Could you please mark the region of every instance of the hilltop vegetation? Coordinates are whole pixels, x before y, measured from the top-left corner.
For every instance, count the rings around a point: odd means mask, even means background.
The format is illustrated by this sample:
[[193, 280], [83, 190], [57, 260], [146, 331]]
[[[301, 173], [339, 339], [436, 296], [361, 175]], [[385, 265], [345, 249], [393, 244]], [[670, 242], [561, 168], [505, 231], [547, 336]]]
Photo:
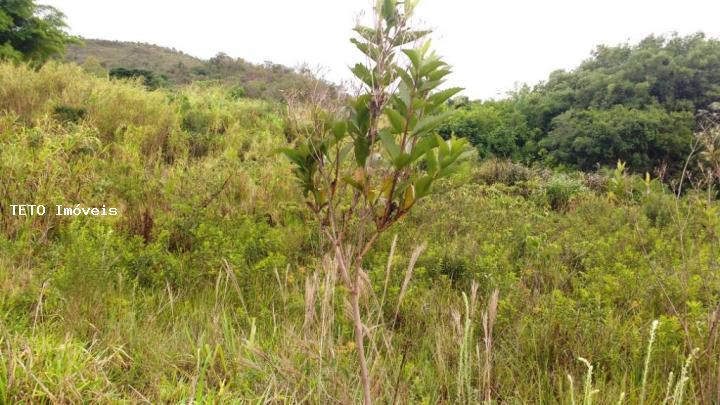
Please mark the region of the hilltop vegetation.
[[[121, 69], [132, 70], [139, 76], [143, 76], [154, 84], [150, 87], [184, 85], [196, 82], [210, 82], [232, 88], [236, 97], [244, 97], [281, 100], [293, 93], [305, 93], [318, 82], [308, 70], [297, 71], [291, 68], [270, 62], [258, 65], [220, 53], [208, 60], [202, 60], [179, 51], [150, 44], [90, 39], [84, 39], [81, 44], [68, 46], [66, 60], [82, 65], [88, 70], [102, 75], [115, 72]], [[332, 84], [323, 82], [322, 85], [335, 89]]]
[[76, 63], [80, 65], [87, 64], [97, 64], [107, 71], [115, 68], [144, 69], [152, 71], [159, 75], [167, 77], [170, 82], [180, 84], [188, 84], [198, 77], [192, 76], [192, 71], [202, 68], [204, 62], [200, 59], [176, 50], [150, 44], [94, 39], [83, 39], [82, 43], [69, 46], [65, 56], [66, 61]]

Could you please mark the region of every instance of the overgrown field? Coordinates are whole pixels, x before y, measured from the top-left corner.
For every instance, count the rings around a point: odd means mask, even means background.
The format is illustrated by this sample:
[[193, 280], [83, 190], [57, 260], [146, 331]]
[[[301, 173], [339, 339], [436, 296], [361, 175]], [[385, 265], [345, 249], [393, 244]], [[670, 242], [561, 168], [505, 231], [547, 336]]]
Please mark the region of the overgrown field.
[[[238, 98], [220, 88], [194, 85], [178, 90], [147, 91], [140, 83], [109, 81], [67, 64], [49, 64], [40, 69], [0, 64], [0, 403], [152, 402], [351, 403], [362, 399], [348, 299], [331, 260], [323, 257], [323, 239], [299, 194], [289, 163], [275, 151], [294, 142], [281, 104]], [[497, 403], [643, 403], [717, 403], [720, 399], [720, 203], [704, 191], [687, 189], [678, 197], [659, 181], [628, 174], [622, 166], [596, 173], [559, 172], [496, 160], [472, 161], [438, 187], [451, 194], [427, 199], [384, 237], [365, 262], [375, 294], [364, 295], [366, 345], [373, 395], [378, 403], [475, 403], [488, 398]], [[118, 216], [55, 216], [55, 205], [118, 208]], [[14, 204], [45, 204], [49, 209], [45, 216], [12, 216]]]

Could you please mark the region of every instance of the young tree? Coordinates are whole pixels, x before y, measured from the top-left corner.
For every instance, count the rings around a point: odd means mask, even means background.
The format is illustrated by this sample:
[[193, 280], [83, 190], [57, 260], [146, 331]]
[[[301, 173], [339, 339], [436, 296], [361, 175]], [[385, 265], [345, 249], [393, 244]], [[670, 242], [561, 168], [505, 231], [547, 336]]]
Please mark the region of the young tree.
[[[445, 140], [433, 131], [446, 119], [447, 113], [441, 113], [441, 105], [462, 89], [454, 88], [438, 91], [451, 69], [430, 48], [430, 41], [421, 42], [430, 32], [411, 29], [408, 24], [417, 0], [380, 0], [375, 8], [374, 27], [356, 26], [357, 37], [350, 40], [366, 57], [367, 63], [354, 65], [352, 72], [362, 84], [361, 94], [351, 100], [346, 108], [335, 111], [316, 105], [310, 107], [304, 133], [295, 147], [281, 150], [294, 164], [294, 171], [301, 184], [307, 205], [316, 216], [339, 270], [340, 278], [349, 292], [365, 404], [371, 403], [370, 380], [364, 347], [364, 329], [360, 307], [361, 291], [370, 287], [363, 265], [363, 260], [382, 233], [407, 214], [418, 201], [429, 194], [434, 181], [451, 173], [469, 152], [465, 140], [452, 138]], [[410, 44], [422, 43], [413, 49]]]
[[38, 5], [32, 0], [2, 0], [0, 4], [0, 59], [7, 59], [17, 61], [26, 61], [41, 64], [51, 57], [63, 53], [67, 44], [76, 42], [76, 39], [65, 32], [66, 25], [64, 14], [51, 6]]

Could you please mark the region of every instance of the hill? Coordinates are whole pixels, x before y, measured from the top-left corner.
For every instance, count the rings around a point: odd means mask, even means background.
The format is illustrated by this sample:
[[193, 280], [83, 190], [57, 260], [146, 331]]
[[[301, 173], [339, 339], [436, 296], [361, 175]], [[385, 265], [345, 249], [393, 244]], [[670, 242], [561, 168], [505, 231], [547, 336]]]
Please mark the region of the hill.
[[200, 81], [213, 81], [223, 85], [235, 87], [238, 94], [249, 97], [279, 100], [289, 91], [305, 91], [316, 83], [316, 79], [307, 71], [299, 71], [279, 64], [269, 63], [258, 65], [221, 53], [208, 60], [200, 59], [177, 50], [145, 43], [115, 41], [96, 39], [84, 39], [82, 44], [69, 46], [65, 57], [66, 61], [84, 65], [92, 70], [100, 70], [111, 71], [118, 68], [147, 70], [162, 78], [169, 86], [178, 86]]

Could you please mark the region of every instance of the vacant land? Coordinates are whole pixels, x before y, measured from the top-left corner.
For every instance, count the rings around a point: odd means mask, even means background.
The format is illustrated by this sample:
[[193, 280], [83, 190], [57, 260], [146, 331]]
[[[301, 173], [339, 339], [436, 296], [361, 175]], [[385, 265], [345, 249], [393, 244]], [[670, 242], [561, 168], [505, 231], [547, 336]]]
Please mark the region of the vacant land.
[[[0, 208], [1, 355], [0, 396], [4, 402], [152, 401], [353, 402], [361, 398], [352, 325], [347, 318], [347, 296], [322, 248], [323, 239], [297, 190], [289, 162], [273, 151], [291, 143], [282, 107], [271, 102], [232, 98], [224, 88], [190, 86], [178, 91], [147, 91], [140, 84], [108, 81], [69, 65], [51, 63], [39, 70], [0, 64]], [[689, 189], [679, 198], [658, 180], [631, 175], [621, 168], [594, 173], [558, 172], [498, 160], [472, 161], [437, 187], [440, 195], [426, 198], [399, 226], [383, 236], [364, 264], [376, 294], [362, 296], [373, 396], [381, 402], [473, 402], [490, 390], [492, 399], [507, 403], [569, 402], [573, 391], [580, 402], [589, 383], [596, 403], [616, 403], [623, 392], [627, 402], [661, 403], [667, 396], [698, 402], [716, 399], [720, 223], [720, 205], [704, 191]], [[85, 207], [116, 207], [119, 216], [54, 216], [54, 206], [79, 204]], [[45, 216], [12, 216], [8, 209], [19, 202], [49, 206]], [[649, 358], [648, 345], [653, 320], [659, 320]], [[594, 366], [590, 383], [584, 382], [588, 371], [580, 356]], [[425, 248], [409, 268], [414, 248], [425, 243]], [[500, 291], [494, 315], [491, 294]], [[483, 321], [489, 308], [494, 328]]]

